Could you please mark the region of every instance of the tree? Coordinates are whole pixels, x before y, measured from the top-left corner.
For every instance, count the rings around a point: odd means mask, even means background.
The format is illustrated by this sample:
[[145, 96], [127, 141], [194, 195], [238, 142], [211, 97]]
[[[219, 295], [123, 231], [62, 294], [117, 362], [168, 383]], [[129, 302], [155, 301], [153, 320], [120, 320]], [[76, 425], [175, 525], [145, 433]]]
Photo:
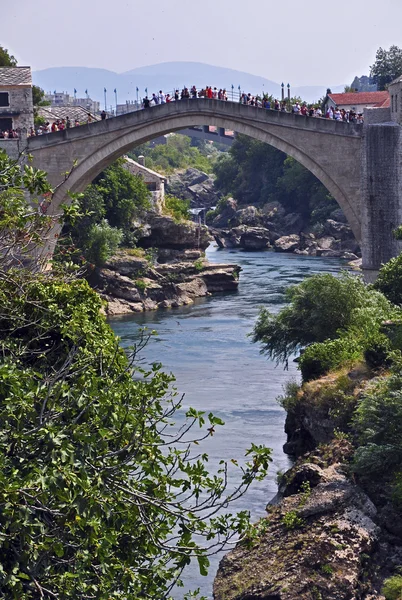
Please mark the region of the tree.
[[105, 219], [104, 221], [92, 225], [88, 233], [85, 250], [86, 259], [98, 266], [102, 266], [116, 251], [123, 237], [123, 232], [116, 228], [111, 227]]
[[[158, 364], [144, 371], [136, 361], [144, 340], [127, 357], [101, 313], [102, 301], [86, 282], [57, 269], [40, 273], [6, 264], [7, 249], [4, 244], [0, 264], [0, 590], [10, 600], [135, 598], [166, 599], [192, 557], [198, 560], [201, 573], [206, 574], [209, 551], [216, 552], [236, 536], [247, 537], [255, 533], [245, 512], [234, 515], [227, 511], [227, 504], [239, 497], [255, 479], [264, 477], [270, 460], [270, 450], [252, 445], [242, 469], [242, 483], [232, 491], [227, 486], [228, 465], [222, 462], [219, 473], [209, 474], [206, 454], [197, 452], [197, 441], [208, 438], [222, 422], [212, 415], [188, 409], [185, 423], [175, 427], [174, 418], [182, 399], [172, 387], [173, 377], [164, 373]], [[26, 180], [24, 191], [32, 189], [33, 179], [41, 179], [34, 169], [25, 176], [17, 164], [5, 159], [5, 167], [0, 172], [0, 195], [1, 217], [9, 229], [14, 226], [22, 237], [25, 227], [39, 217], [25, 205], [25, 214], [15, 216], [7, 200], [16, 193], [19, 206], [26, 198], [17, 193]], [[190, 435], [193, 426], [201, 427], [199, 435]], [[40, 219], [49, 220], [40, 212]]]
[[373, 285], [374, 288], [380, 291], [392, 302], [398, 305], [402, 305], [402, 254], [398, 256], [391, 259], [391, 260], [381, 267], [378, 277]]
[[13, 67], [17, 66], [17, 61], [14, 56], [9, 54], [9, 51], [5, 48], [1, 46], [0, 47], [0, 67]]
[[328, 274], [314, 275], [301, 283], [286, 290], [286, 298], [289, 303], [275, 316], [265, 309], [261, 310], [253, 332], [253, 341], [262, 343], [261, 351], [278, 362], [284, 361], [285, 365], [292, 354], [316, 342], [322, 342], [335, 339], [353, 328], [352, 336], [366, 335], [384, 320], [392, 315], [392, 306], [381, 293], [369, 289], [361, 279], [343, 271], [338, 278]]
[[[148, 144], [141, 145], [133, 149], [128, 155], [135, 160], [141, 155], [145, 155], [147, 167], [167, 174], [179, 169], [186, 168], [190, 166], [197, 168], [208, 173], [212, 172], [212, 164], [210, 156], [206, 157], [205, 146], [202, 152], [199, 148], [193, 146], [190, 137], [175, 134], [167, 137], [166, 144], [152, 147]], [[214, 148], [209, 154], [218, 154]]]
[[51, 102], [44, 99], [45, 95], [45, 93], [43, 89], [38, 86], [34, 85], [33, 85], [32, 89], [33, 101], [34, 107], [43, 106], [48, 106], [52, 103]]
[[395, 45], [393, 45], [387, 50], [380, 47], [377, 51], [374, 64], [370, 68], [370, 75], [374, 80], [377, 85], [378, 90], [385, 90], [390, 82], [402, 74], [402, 49]]
[[134, 175], [124, 168], [124, 159], [119, 159], [94, 179], [93, 184], [103, 199], [106, 213], [104, 213], [111, 226], [123, 229], [129, 229], [133, 218], [142, 214], [143, 212], [151, 207], [150, 200], [150, 194], [146, 186], [141, 177]]

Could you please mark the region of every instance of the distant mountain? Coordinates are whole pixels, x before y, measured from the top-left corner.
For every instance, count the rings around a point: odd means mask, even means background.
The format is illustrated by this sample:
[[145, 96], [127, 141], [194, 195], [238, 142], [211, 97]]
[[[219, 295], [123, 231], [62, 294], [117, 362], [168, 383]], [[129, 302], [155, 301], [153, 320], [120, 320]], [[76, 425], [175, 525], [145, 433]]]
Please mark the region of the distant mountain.
[[[266, 92], [279, 98], [281, 93], [280, 84], [264, 78], [240, 71], [194, 62], [167, 62], [133, 69], [119, 74], [105, 69], [81, 67], [57, 67], [34, 72], [33, 77], [34, 83], [42, 88], [47, 92], [59, 91], [65, 91], [73, 95], [74, 88], [77, 89], [77, 97], [84, 97], [86, 88], [91, 98], [104, 102], [104, 87], [107, 91], [107, 105], [114, 105], [115, 99], [113, 89], [117, 90], [119, 104], [136, 98], [136, 88], [139, 87], [139, 97], [144, 96], [147, 87], [149, 95], [161, 89], [167, 92], [177, 88], [181, 89], [185, 85], [189, 87], [195, 84], [198, 88], [208, 85], [225, 88], [229, 91], [229, 98], [232, 84], [236, 93], [240, 84], [242, 90], [253, 94]], [[302, 86], [291, 88], [291, 94], [300, 96], [308, 102], [312, 102], [325, 95], [328, 84], [320, 86]], [[343, 92], [344, 85], [331, 87], [333, 92]]]

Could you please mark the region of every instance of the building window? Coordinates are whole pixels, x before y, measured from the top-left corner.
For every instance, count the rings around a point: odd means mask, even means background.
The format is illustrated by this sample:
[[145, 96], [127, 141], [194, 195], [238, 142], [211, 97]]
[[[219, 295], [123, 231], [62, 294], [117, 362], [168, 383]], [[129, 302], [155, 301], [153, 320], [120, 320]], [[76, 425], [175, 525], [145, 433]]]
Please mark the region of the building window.
[[157, 184], [154, 182], [147, 182], [146, 185], [149, 191], [153, 192], [157, 191]]
[[0, 118], [0, 131], [7, 131], [13, 128], [12, 123], [12, 119], [10, 118]]
[[9, 105], [9, 93], [7, 92], [0, 92], [0, 107], [8, 107]]
[[398, 112], [398, 94], [396, 94], [395, 97], [395, 112]]
[[391, 95], [391, 112], [394, 112], [394, 97], [395, 96]]

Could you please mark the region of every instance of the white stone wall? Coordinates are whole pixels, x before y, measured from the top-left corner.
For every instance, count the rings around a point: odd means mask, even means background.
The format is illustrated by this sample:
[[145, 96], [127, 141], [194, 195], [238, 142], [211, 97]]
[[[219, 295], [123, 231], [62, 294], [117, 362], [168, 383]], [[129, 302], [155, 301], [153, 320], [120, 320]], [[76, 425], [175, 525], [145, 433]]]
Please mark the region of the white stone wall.
[[[22, 131], [29, 131], [34, 124], [33, 111], [32, 86], [27, 86], [20, 85], [18, 86], [1, 86], [0, 91], [9, 93], [9, 107], [0, 107], [0, 118], [12, 118], [13, 129], [19, 129]], [[20, 113], [16, 115], [13, 113]]]

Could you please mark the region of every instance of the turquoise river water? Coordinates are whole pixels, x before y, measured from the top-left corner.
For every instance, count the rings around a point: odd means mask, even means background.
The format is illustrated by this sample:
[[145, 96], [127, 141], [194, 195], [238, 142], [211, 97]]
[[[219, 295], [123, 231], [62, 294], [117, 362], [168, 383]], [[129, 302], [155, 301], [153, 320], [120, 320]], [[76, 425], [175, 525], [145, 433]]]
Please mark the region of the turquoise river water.
[[[344, 262], [336, 259], [317, 258], [269, 252], [248, 252], [233, 250], [219, 250], [212, 246], [206, 251], [210, 262], [237, 263], [242, 267], [238, 292], [216, 295], [198, 300], [194, 305], [177, 309], [143, 313], [111, 319], [111, 325], [124, 347], [132, 345], [138, 338], [138, 329], [145, 326], [158, 332], [142, 353], [146, 363], [161, 362], [165, 370], [173, 372], [176, 377], [178, 391], [185, 393], [184, 408], [192, 406], [199, 410], [211, 411], [225, 421], [225, 427], [220, 427], [204, 448], [210, 456], [209, 464], [211, 471], [217, 471], [220, 459], [243, 459], [245, 450], [252, 442], [269, 446], [273, 451], [273, 460], [269, 475], [264, 481], [252, 486], [246, 495], [239, 499], [233, 509], [250, 511], [253, 519], [263, 516], [266, 504], [277, 493], [276, 473], [287, 469], [291, 463], [281, 449], [286, 440], [284, 430], [285, 413], [275, 400], [288, 380], [298, 378], [297, 366], [291, 361], [288, 372], [260, 354], [258, 345], [252, 343], [248, 337], [258, 314], [259, 307], [266, 306], [274, 313], [283, 306], [285, 288], [315, 273], [338, 272]], [[184, 577], [185, 590], [200, 588], [205, 597], [212, 598], [212, 584], [221, 556], [212, 556], [208, 577], [200, 577], [196, 565], [190, 565]], [[181, 600], [184, 592], [177, 590], [174, 595], [175, 600]]]

